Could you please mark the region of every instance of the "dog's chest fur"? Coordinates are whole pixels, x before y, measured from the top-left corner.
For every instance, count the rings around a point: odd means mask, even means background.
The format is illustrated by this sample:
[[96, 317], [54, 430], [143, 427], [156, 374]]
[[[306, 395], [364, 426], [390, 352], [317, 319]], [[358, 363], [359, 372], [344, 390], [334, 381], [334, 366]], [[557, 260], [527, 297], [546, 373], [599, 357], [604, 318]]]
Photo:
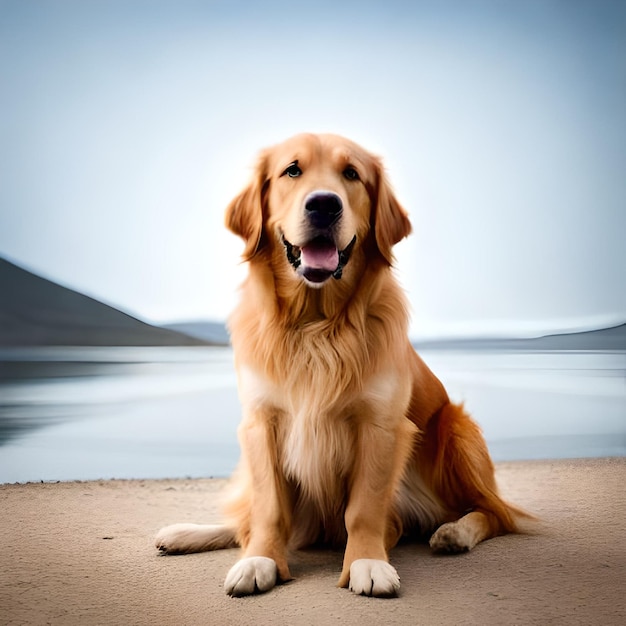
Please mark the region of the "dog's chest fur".
[[397, 393], [397, 378], [387, 370], [371, 371], [372, 363], [381, 364], [381, 350], [373, 347], [366, 324], [322, 322], [295, 328], [274, 328], [272, 322], [268, 326], [251, 324], [244, 343], [240, 343], [238, 335], [233, 337], [238, 366], [240, 396], [245, 410], [245, 419], [265, 420], [274, 440], [277, 468], [296, 487], [300, 498], [304, 498], [325, 518], [336, 516], [345, 503], [347, 490], [356, 461], [360, 428], [366, 423], [385, 419], [391, 399]]
[[356, 434], [354, 420], [356, 404], [337, 400], [335, 390], [327, 384], [314, 390], [305, 382], [291, 387], [287, 381], [279, 385], [251, 369], [244, 368], [240, 375], [240, 387], [244, 402], [263, 407], [262, 413], [270, 416], [275, 426], [273, 430], [277, 454], [277, 460], [284, 475], [296, 484], [305, 496], [313, 500], [323, 509], [336, 506], [336, 499], [342, 499], [345, 480], [353, 465]]
[[356, 462], [360, 431], [366, 424], [386, 422], [389, 409], [399, 394], [399, 380], [396, 371], [384, 370], [373, 373], [369, 371], [369, 361], [365, 341], [361, 341], [351, 350], [345, 350], [346, 339], [318, 337], [314, 344], [306, 341], [290, 342], [291, 352], [284, 350], [280, 353], [285, 357], [281, 362], [274, 361], [266, 372], [260, 362], [238, 367], [240, 392], [248, 417], [258, 420], [260, 416], [272, 423], [271, 433], [275, 438], [276, 460], [283, 475], [294, 485], [305, 508], [320, 515], [326, 528], [332, 519], [341, 519]]

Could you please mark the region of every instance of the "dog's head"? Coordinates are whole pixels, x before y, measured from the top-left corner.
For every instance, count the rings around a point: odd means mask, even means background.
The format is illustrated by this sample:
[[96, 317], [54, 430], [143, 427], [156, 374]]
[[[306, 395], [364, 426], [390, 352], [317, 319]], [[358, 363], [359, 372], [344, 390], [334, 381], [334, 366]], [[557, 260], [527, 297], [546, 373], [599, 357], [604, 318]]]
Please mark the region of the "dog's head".
[[411, 229], [407, 215], [391, 191], [380, 160], [351, 141], [335, 135], [303, 134], [261, 152], [252, 182], [228, 206], [226, 216], [227, 227], [245, 240], [244, 260], [250, 261], [265, 250], [278, 251], [293, 270], [292, 275], [315, 287], [321, 287], [331, 278], [340, 279], [355, 249], [370, 249], [387, 264], [392, 264], [392, 246], [409, 234]]

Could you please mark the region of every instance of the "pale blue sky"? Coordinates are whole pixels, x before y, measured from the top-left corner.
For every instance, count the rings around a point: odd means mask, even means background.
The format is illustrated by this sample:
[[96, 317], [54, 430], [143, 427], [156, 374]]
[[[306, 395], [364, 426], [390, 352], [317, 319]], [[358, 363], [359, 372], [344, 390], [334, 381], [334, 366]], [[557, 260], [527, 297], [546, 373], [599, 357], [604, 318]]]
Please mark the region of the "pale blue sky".
[[249, 2], [0, 0], [0, 255], [149, 320], [224, 319], [235, 302], [235, 287], [244, 273], [237, 264], [242, 245], [223, 228], [223, 208], [245, 183], [258, 149], [305, 130], [343, 133], [383, 156], [399, 198], [411, 214], [415, 234], [398, 248], [399, 274], [413, 305], [413, 334], [528, 333], [625, 321], [626, 309], [626, 2], [463, 0], [452, 2]]

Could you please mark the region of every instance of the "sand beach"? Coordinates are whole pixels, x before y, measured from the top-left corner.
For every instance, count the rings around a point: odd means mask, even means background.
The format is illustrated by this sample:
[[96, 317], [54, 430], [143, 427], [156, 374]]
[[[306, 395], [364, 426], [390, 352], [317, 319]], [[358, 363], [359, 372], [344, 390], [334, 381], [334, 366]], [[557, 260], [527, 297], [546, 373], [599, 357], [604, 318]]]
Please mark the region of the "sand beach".
[[230, 598], [223, 592], [223, 578], [237, 556], [236, 550], [173, 557], [159, 556], [151, 538], [162, 525], [180, 521], [218, 521], [217, 499], [224, 480], [120, 480], [85, 482], [6, 484], [0, 486], [0, 522], [4, 544], [0, 556], [0, 624], [160, 624], [167, 625], [310, 624], [568, 624], [623, 624], [626, 618], [626, 459], [596, 459], [497, 463], [497, 477], [504, 495], [542, 518], [534, 534], [499, 537], [480, 545], [471, 553], [458, 556], [432, 556], [425, 545], [405, 544], [394, 549], [391, 558], [403, 581], [399, 597], [386, 600], [359, 597], [335, 586], [341, 563], [341, 553], [328, 550], [313, 550], [292, 555], [294, 580], [266, 594], [239, 599]]

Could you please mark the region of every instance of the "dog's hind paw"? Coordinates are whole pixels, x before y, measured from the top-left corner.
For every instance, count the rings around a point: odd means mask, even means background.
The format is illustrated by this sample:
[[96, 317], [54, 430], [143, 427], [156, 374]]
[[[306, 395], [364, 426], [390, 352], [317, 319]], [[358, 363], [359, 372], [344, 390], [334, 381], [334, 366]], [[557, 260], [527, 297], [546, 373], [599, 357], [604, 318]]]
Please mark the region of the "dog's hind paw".
[[432, 536], [429, 542], [431, 549], [435, 552], [441, 554], [456, 554], [469, 551], [474, 547], [475, 543], [468, 529], [457, 522], [451, 522], [442, 525]]
[[397, 595], [400, 587], [400, 579], [394, 567], [385, 561], [373, 559], [358, 559], [353, 562], [350, 568], [350, 582], [349, 587], [352, 592], [361, 595], [380, 597], [392, 597]]
[[224, 583], [225, 590], [228, 595], [236, 597], [266, 592], [275, 586], [277, 578], [277, 564], [272, 558], [256, 556], [242, 559], [235, 564], [228, 573]]

